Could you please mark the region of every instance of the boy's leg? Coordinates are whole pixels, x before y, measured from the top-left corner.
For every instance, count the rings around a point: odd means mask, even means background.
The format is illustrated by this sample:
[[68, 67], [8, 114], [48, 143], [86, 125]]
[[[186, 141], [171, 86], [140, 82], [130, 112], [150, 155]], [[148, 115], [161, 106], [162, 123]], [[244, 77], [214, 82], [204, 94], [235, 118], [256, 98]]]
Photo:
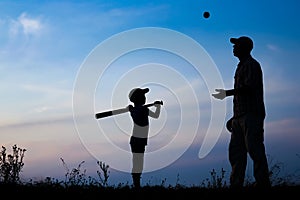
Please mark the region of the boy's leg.
[[132, 142], [131, 142], [132, 160], [132, 173], [133, 184], [135, 188], [139, 188], [140, 186], [140, 182], [142, 171], [143, 171], [144, 159], [145, 145], [142, 145], [138, 143]]
[[140, 186], [140, 180], [143, 168], [144, 153], [133, 153], [132, 162], [133, 165], [132, 170], [132, 174], [133, 184], [135, 188], [139, 188]]
[[134, 188], [140, 188], [141, 186], [140, 181], [141, 177], [141, 173], [133, 173], [131, 174], [132, 176], [133, 184]]
[[132, 156], [132, 165], [133, 163], [132, 169], [132, 173], [142, 173], [144, 161], [144, 153], [133, 153]]

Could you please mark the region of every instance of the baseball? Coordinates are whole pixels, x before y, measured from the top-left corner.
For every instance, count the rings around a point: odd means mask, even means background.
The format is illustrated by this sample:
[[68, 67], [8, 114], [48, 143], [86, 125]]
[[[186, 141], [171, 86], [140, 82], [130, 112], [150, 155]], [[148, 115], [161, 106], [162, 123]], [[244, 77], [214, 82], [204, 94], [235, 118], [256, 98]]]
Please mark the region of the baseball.
[[204, 19], [205, 18], [209, 18], [210, 17], [210, 13], [207, 11], [206, 10], [203, 14]]

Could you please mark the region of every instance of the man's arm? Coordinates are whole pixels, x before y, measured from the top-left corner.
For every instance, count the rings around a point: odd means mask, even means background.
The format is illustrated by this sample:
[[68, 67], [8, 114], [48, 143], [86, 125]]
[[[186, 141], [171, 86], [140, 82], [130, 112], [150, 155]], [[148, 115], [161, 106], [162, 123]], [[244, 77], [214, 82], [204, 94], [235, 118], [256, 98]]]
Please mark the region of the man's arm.
[[246, 87], [242, 87], [237, 89], [224, 90], [226, 89], [216, 89], [215, 91], [219, 93], [212, 94], [212, 96], [218, 99], [222, 99], [221, 100], [228, 96], [233, 96], [239, 94], [245, 94], [251, 92], [253, 89], [250, 87], [244, 86]]

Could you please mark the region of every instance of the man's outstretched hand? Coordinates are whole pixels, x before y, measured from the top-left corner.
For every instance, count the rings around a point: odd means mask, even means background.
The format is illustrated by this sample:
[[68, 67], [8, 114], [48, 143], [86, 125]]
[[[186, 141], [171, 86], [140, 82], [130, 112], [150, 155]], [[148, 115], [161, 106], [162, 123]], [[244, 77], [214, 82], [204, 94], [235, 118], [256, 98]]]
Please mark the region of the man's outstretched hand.
[[219, 93], [212, 94], [212, 96], [218, 99], [223, 100], [226, 96], [226, 90], [222, 89], [215, 89], [216, 93], [217, 92]]

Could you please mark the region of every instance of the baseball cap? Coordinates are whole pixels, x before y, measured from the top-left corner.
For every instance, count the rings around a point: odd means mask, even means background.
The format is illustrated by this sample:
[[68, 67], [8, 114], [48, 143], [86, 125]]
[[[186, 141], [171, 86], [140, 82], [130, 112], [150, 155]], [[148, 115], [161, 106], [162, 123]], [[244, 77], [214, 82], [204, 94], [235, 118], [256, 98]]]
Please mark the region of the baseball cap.
[[238, 44], [245, 48], [249, 49], [247, 50], [252, 50], [253, 48], [253, 43], [252, 39], [246, 36], [242, 36], [238, 38], [230, 38], [230, 42], [233, 44]]
[[135, 88], [131, 90], [128, 96], [129, 96], [130, 101], [133, 102], [139, 97], [139, 96], [144, 95], [149, 92], [149, 88]]

